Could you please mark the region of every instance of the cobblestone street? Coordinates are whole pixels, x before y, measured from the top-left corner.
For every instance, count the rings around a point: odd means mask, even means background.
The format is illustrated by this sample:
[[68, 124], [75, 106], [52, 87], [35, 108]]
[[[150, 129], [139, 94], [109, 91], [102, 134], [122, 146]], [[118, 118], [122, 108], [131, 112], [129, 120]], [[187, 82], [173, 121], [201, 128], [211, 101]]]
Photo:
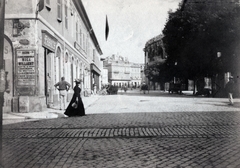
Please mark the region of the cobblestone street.
[[240, 116], [238, 112], [208, 112], [206, 113], [149, 113], [113, 114], [89, 115], [84, 117], [74, 118], [67, 118], [12, 124], [4, 126], [4, 136], [3, 143], [4, 163], [5, 167], [107, 167], [206, 167], [238, 167], [240, 164], [240, 149], [239, 132]]
[[[102, 168], [125, 167], [130, 168], [135, 167], [160, 168], [200, 168], [204, 167], [229, 168], [236, 168], [240, 167], [240, 113], [234, 108], [227, 107], [230, 111], [214, 111], [194, 112], [194, 106], [191, 112], [181, 112], [181, 106], [174, 111], [170, 112], [148, 112], [100, 113], [89, 110], [100, 109], [98, 104], [113, 98], [118, 99], [124, 95], [116, 95], [103, 99], [99, 99], [92, 105], [87, 108], [87, 116], [81, 117], [60, 118], [8, 124], [3, 126], [3, 159], [5, 168], [59, 168], [75, 168], [89, 168], [93, 167]], [[223, 100], [211, 98], [212, 102], [216, 101], [219, 105]], [[109, 103], [106, 108], [113, 108], [114, 104]], [[170, 100], [173, 97], [165, 97], [164, 101]], [[137, 101], [147, 97], [143, 94]], [[191, 101], [197, 98], [187, 98]], [[210, 99], [199, 98], [203, 101]], [[184, 107], [188, 106], [185, 102]]]

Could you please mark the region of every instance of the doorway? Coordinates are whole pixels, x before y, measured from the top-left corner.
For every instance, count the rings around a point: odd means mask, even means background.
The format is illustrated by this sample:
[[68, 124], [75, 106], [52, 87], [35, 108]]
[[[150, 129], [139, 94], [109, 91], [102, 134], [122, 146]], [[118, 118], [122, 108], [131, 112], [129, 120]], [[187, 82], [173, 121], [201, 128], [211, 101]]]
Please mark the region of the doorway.
[[52, 64], [53, 65], [54, 54], [49, 50], [45, 48], [44, 51], [44, 63], [45, 69], [44, 67], [45, 84], [45, 91], [46, 103], [47, 107], [51, 107], [51, 106], [53, 103], [53, 96], [54, 86], [53, 88], [54, 84], [53, 81], [54, 76], [53, 71], [54, 73], [53, 68]]
[[[6, 90], [4, 93], [4, 99], [3, 112], [12, 112], [13, 110], [13, 105], [14, 87], [14, 83], [15, 83], [13, 78], [14, 70], [14, 63], [13, 48], [11, 40], [6, 36], [4, 36], [4, 58], [3, 56], [4, 62], [4, 68], [6, 73], [7, 81]], [[14, 110], [17, 111], [18, 111], [18, 109]], [[17, 104], [16, 107], [17, 108], [18, 108]]]

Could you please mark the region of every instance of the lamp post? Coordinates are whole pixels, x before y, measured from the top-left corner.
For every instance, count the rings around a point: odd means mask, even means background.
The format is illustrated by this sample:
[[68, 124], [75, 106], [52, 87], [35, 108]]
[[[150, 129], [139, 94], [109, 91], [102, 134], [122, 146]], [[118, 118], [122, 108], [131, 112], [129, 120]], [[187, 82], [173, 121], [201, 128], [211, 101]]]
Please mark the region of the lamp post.
[[177, 74], [176, 76], [177, 72], [177, 67], [178, 63], [179, 62], [175, 61], [174, 66], [174, 77], [173, 82], [175, 85], [176, 82], [176, 80], [177, 76], [176, 78]]
[[212, 82], [212, 95], [213, 97], [217, 96], [221, 97], [222, 96], [221, 93], [221, 89], [223, 89], [223, 85], [220, 83], [224, 80], [224, 76], [222, 75], [225, 75], [221, 73], [223, 73], [222, 70], [222, 62], [221, 58], [222, 54], [221, 52], [217, 52], [217, 57], [214, 63], [216, 67], [215, 68], [215, 73], [217, 74], [214, 74], [214, 82]]

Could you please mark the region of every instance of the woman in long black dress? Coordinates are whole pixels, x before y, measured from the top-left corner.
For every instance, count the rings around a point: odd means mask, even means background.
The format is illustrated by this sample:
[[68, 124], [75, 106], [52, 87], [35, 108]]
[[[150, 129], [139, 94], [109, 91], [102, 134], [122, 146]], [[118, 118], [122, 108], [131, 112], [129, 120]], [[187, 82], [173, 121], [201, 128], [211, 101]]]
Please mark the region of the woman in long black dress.
[[[76, 85], [75, 85], [74, 89], [74, 93], [72, 98], [64, 114], [70, 117], [75, 116], [83, 116], [85, 115], [85, 111], [83, 103], [80, 95], [81, 91], [81, 88], [79, 86], [81, 82], [80, 80], [75, 80]], [[72, 104], [76, 103], [77, 105], [77, 107]]]

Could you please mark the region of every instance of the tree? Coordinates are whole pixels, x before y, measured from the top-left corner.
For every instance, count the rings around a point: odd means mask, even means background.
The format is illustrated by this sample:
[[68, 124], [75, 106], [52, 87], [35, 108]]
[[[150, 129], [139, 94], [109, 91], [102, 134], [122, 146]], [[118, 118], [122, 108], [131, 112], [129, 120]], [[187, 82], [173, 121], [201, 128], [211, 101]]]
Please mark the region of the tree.
[[162, 85], [165, 81], [164, 79], [165, 75], [162, 73], [164, 72], [163, 69], [164, 61], [166, 60], [162, 59], [157, 59], [159, 60], [152, 61], [151, 64], [148, 64], [145, 70], [145, 72], [144, 72], [147, 78], [154, 83], [157, 82], [158, 82]]
[[[185, 2], [184, 11], [181, 7], [175, 12], [169, 12], [169, 17], [167, 22], [163, 31], [163, 42], [165, 50], [168, 56], [166, 63], [171, 70], [169, 70], [169, 75], [176, 75], [182, 78], [189, 79], [195, 79], [207, 76], [212, 76], [219, 71], [234, 71], [233, 63], [237, 58], [237, 48], [239, 44], [240, 20], [239, 6], [234, 5], [226, 1], [226, 3], [216, 3], [219, 1], [211, 0], [206, 1], [204, 0], [193, 0]], [[219, 50], [222, 54], [222, 68], [216, 68], [216, 55]], [[177, 61], [177, 66], [174, 65]]]

